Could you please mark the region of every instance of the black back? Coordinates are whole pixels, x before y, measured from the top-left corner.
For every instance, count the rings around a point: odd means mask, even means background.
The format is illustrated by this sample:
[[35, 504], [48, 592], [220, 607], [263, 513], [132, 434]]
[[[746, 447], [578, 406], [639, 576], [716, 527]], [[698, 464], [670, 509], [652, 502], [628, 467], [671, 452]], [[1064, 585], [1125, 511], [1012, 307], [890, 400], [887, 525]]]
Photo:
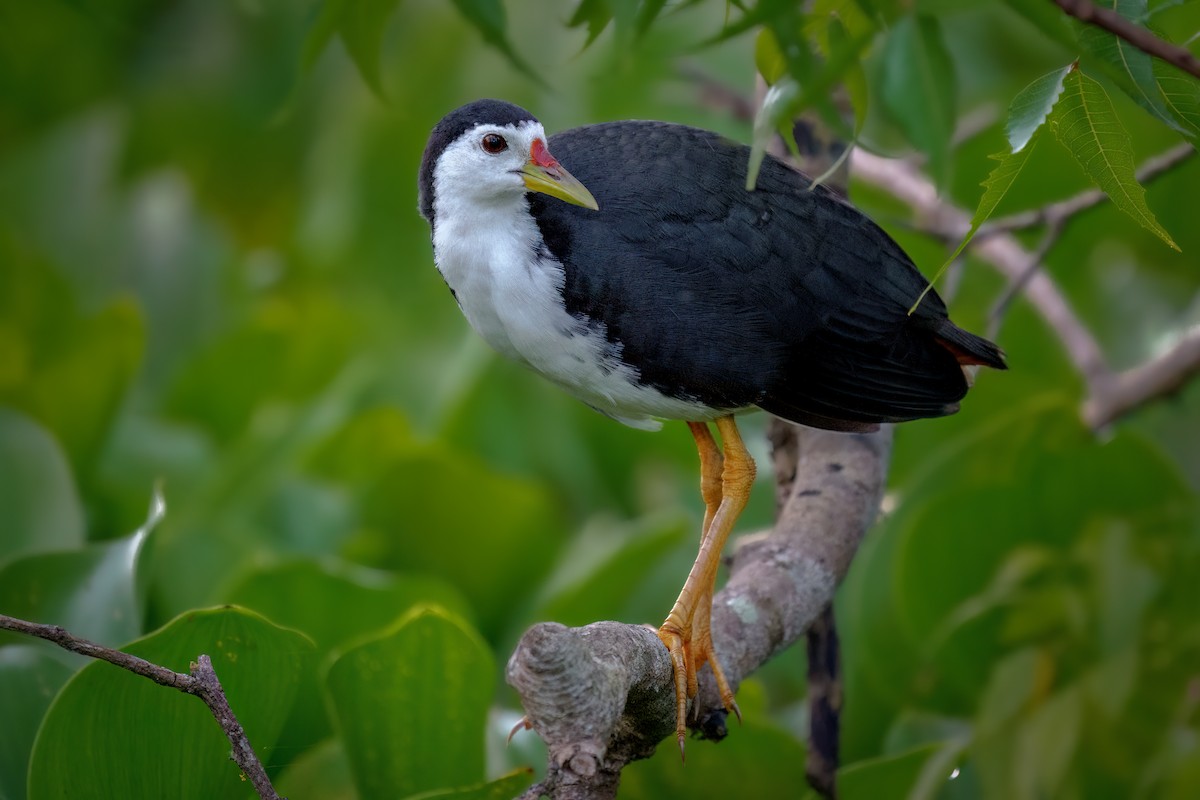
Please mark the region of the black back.
[[579, 128], [550, 137], [549, 149], [597, 198], [598, 213], [539, 194], [529, 194], [531, 209], [550, 250], [567, 271], [563, 297], [571, 314], [604, 323], [608, 337], [622, 347], [622, 359], [640, 369], [641, 379], [669, 395], [686, 396], [716, 407], [757, 406], [794, 421], [840, 430], [867, 430], [877, 423], [951, 414], [968, 388], [959, 362], [1003, 366], [1002, 354], [992, 344], [952, 326], [941, 298], [931, 291], [911, 317], [906, 312], [927, 284], [900, 247], [867, 217], [821, 186], [810, 192], [808, 178], [768, 156], [752, 193], [743, 189], [750, 149], [709, 132], [667, 123], [619, 122]]

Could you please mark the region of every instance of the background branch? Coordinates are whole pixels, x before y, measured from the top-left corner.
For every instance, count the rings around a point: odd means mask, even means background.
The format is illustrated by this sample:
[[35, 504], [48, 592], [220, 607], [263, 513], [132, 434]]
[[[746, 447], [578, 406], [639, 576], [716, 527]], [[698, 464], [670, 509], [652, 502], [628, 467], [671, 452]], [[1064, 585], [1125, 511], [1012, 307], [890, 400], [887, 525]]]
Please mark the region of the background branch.
[[208, 655], [201, 654], [193, 665], [189, 674], [179, 673], [140, 658], [75, 636], [59, 626], [35, 623], [0, 614], [0, 628], [22, 634], [46, 640], [68, 651], [115, 665], [159, 684], [200, 698], [210, 710], [232, 746], [232, 757], [263, 800], [282, 800], [275, 790], [226, 697]]
[[[1013, 282], [1026, 281], [1025, 297], [1056, 334], [1070, 359], [1087, 382], [1088, 394], [1080, 414], [1093, 428], [1111, 423], [1123, 415], [1175, 391], [1200, 370], [1194, 351], [1196, 337], [1190, 332], [1157, 358], [1127, 372], [1114, 373], [1094, 336], [1073, 311], [1057, 284], [1043, 271], [1030, 272], [1029, 266], [1039, 260], [1010, 233], [998, 232], [981, 240], [977, 237], [969, 247], [973, 254]], [[970, 214], [940, 199], [933, 184], [912, 165], [856, 149], [850, 158], [855, 177], [885, 191], [908, 205], [920, 222], [921, 231], [949, 240], [961, 239], [970, 228]], [[1178, 164], [1173, 150], [1162, 157]], [[1076, 203], [1080, 210], [1088, 206]]]
[[1148, 30], [1129, 21], [1113, 10], [1095, 5], [1089, 0], [1053, 0], [1063, 11], [1085, 23], [1099, 27], [1126, 41], [1147, 54], [1165, 61], [1200, 79], [1200, 60], [1186, 49], [1161, 39]]

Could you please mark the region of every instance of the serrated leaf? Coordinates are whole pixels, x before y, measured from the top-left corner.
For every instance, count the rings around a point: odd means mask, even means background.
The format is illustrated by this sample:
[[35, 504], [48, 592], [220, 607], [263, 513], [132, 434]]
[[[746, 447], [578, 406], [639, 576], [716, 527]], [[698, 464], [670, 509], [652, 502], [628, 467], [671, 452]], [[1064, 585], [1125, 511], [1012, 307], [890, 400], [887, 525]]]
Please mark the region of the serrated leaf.
[[1000, 162], [989, 174], [982, 184], [985, 190], [971, 220], [971, 226], [964, 238], [933, 276], [926, 288], [909, 309], [909, 314], [913, 313], [936, 283], [972, 240], [982, 225], [994, 212], [1023, 169], [1035, 145], [1037, 133], [1036, 129], [1020, 150], [1009, 154], [1002, 153], [994, 154], [989, 157]]
[[1163, 99], [1164, 104], [1168, 107], [1176, 119], [1186, 128], [1193, 139], [1200, 135], [1200, 82], [1190, 76], [1185, 75], [1170, 65], [1155, 59], [1153, 67], [1158, 89]]
[[465, 784], [484, 779], [484, 729], [495, 677], [492, 653], [477, 633], [458, 617], [433, 606], [415, 609], [386, 634], [347, 648], [330, 664], [325, 681], [328, 699], [349, 760], [361, 800], [401, 797]]
[[1051, 124], [1057, 137], [1074, 157], [1091, 180], [1105, 192], [1116, 206], [1175, 250], [1179, 248], [1145, 203], [1145, 189], [1137, 182], [1131, 140], [1119, 119], [1108, 95], [1098, 82], [1075, 69], [1064, 78], [1064, 91], [1051, 116]]
[[944, 185], [949, 176], [951, 140], [956, 122], [956, 96], [955, 71], [951, 57], [945, 46], [940, 23], [932, 16], [910, 15], [902, 18], [892, 29], [885, 45], [884, 58], [883, 102], [913, 145], [928, 155], [931, 173], [939, 185]]
[[[1154, 60], [1150, 55], [1107, 30], [1094, 25], [1087, 25], [1080, 30], [1079, 35], [1081, 45], [1105, 64], [1120, 88], [1145, 110], [1165, 124], [1181, 133], [1190, 134], [1177, 120], [1164, 100], [1155, 77], [1153, 64]], [[1144, 17], [1147, 12], [1146, 0], [1104, 0], [1098, 4], [1114, 11], [1127, 20], [1135, 21]]]
[[1005, 129], [1009, 144], [1014, 154], [1023, 149], [1045, 122], [1062, 93], [1064, 79], [1073, 66], [1069, 64], [1061, 69], [1047, 74], [1033, 81], [1018, 93], [1010, 105]]

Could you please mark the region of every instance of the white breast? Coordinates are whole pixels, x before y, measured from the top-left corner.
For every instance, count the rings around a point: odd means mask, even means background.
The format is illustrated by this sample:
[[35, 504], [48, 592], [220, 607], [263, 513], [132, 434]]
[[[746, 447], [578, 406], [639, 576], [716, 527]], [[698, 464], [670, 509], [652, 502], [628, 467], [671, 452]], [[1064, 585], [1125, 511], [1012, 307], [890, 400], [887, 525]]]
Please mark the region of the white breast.
[[620, 346], [609, 342], [601, 325], [572, 317], [565, 309], [562, 292], [565, 277], [562, 265], [540, 247], [541, 237], [523, 196], [516, 207], [498, 208], [490, 202], [487, 209], [445, 208], [438, 202], [434, 240], [435, 262], [472, 327], [497, 351], [536, 370], [588, 405], [632, 427], [654, 430], [662, 426], [655, 418], [707, 420], [729, 411], [711, 409], [697, 402], [670, 398], [651, 387], [638, 384], [638, 372], [620, 360]]

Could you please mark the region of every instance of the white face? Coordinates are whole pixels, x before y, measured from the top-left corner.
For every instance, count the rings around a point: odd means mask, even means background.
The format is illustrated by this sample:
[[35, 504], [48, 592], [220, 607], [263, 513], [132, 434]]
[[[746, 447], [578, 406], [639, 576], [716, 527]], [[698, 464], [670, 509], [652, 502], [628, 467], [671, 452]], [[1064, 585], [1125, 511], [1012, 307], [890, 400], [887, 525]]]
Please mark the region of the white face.
[[439, 159], [434, 173], [435, 203], [439, 206], [463, 203], [508, 204], [520, 199], [528, 191], [521, 170], [530, 159], [531, 147], [536, 139], [546, 140], [543, 126], [534, 120], [512, 125], [480, 125], [465, 133], [447, 147]]

